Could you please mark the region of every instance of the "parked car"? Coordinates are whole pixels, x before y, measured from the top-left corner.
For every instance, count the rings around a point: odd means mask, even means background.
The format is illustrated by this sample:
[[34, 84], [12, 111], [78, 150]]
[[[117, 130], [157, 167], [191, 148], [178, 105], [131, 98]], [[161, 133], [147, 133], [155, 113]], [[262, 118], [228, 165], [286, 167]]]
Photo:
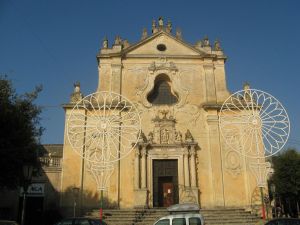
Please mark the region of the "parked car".
[[14, 221], [2, 220], [0, 220], [0, 225], [18, 225], [18, 223]]
[[103, 221], [104, 220], [100, 221], [100, 219], [88, 218], [81, 218], [77, 217], [79, 218], [68, 218], [64, 219], [54, 225], [106, 225], [108, 224]]
[[182, 214], [176, 214], [165, 216], [159, 219], [159, 220], [154, 223], [154, 225], [204, 225], [204, 220], [201, 214], [197, 213], [184, 213]]
[[200, 205], [187, 203], [185, 204], [179, 204], [173, 205], [167, 208], [167, 209], [171, 215], [166, 216], [162, 217], [157, 221], [153, 224], [156, 225], [204, 225], [204, 221], [203, 217], [199, 212], [200, 209], [199, 206]]
[[264, 225], [300, 225], [300, 219], [292, 218], [279, 218], [271, 220]]

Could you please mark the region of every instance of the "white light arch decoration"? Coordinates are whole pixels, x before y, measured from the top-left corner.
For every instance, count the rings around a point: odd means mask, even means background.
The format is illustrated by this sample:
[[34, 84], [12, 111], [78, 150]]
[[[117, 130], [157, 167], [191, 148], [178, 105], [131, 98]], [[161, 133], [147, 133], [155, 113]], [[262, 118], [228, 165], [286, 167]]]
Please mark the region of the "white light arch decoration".
[[[269, 157], [279, 152], [284, 146], [288, 139], [290, 131], [290, 124], [288, 115], [282, 104], [273, 96], [265, 92], [254, 89], [246, 89], [236, 92], [226, 99], [221, 108], [219, 118], [219, 123], [221, 134], [229, 147], [250, 158], [262, 158]], [[240, 146], [237, 145], [238, 142]]]
[[70, 145], [71, 145], [73, 150], [83, 158], [92, 163], [110, 163], [118, 161], [127, 156], [136, 145], [140, 135], [141, 129], [141, 121], [139, 113], [135, 105], [125, 97], [116, 93], [102, 91], [104, 92], [96, 92], [88, 95], [78, 102], [76, 104], [68, 117], [66, 131]]

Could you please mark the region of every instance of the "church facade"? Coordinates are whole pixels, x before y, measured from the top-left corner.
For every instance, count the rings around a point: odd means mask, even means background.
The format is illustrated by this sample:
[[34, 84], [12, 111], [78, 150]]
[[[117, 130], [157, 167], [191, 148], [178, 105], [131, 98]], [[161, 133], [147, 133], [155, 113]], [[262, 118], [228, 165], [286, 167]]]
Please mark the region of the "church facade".
[[[246, 158], [235, 151], [226, 146], [221, 134], [218, 123], [219, 113], [222, 104], [230, 94], [227, 88], [225, 68], [226, 57], [218, 41], [211, 45], [207, 37], [194, 44], [190, 44], [183, 40], [181, 30], [172, 31], [172, 26], [169, 21], [165, 24], [161, 17], [157, 23], [153, 20], [151, 33], [144, 28], [141, 39], [138, 43], [131, 44], [117, 36], [111, 47], [107, 39], [103, 40], [103, 45], [97, 56], [99, 75], [97, 92], [105, 91], [120, 94], [134, 103], [140, 114], [142, 132], [137, 144], [127, 157], [114, 164], [115, 168], [107, 184], [107, 189], [104, 194], [108, 201], [120, 208], [149, 207], [166, 207], [173, 204], [191, 202], [197, 203], [203, 208], [228, 207], [250, 207], [252, 194], [256, 186], [255, 178], [251, 174]], [[87, 162], [72, 149], [66, 129], [64, 140], [61, 184], [60, 188], [61, 194], [60, 204], [63, 209], [72, 206], [72, 195], [66, 194], [75, 188], [80, 188], [80, 208], [88, 208], [97, 207], [99, 196], [96, 187], [96, 182], [87, 169]], [[75, 103], [83, 98], [77, 83], [70, 102], [64, 105], [66, 116], [66, 126]]]

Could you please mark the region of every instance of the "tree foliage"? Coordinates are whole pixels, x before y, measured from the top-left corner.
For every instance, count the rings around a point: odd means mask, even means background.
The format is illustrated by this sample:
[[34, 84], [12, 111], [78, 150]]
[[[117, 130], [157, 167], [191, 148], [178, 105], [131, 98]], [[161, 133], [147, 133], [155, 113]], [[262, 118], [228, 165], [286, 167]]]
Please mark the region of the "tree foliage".
[[274, 184], [276, 189], [276, 195], [280, 198], [282, 203], [284, 206], [286, 212], [288, 211], [292, 217], [294, 215], [296, 214], [291, 211], [297, 212], [297, 206], [300, 202], [300, 153], [293, 149], [289, 149], [281, 154], [272, 158], [273, 167], [274, 169], [274, 173], [269, 182]]
[[35, 88], [32, 92], [21, 95], [17, 94], [10, 80], [8, 80], [6, 76], [0, 76], [0, 188], [16, 188], [19, 184], [22, 178], [22, 168], [24, 163], [31, 164], [36, 167], [38, 166], [38, 154], [39, 142], [43, 129], [40, 125], [40, 119], [41, 107], [37, 106], [34, 102], [38, 96], [39, 92], [42, 90], [41, 86]]

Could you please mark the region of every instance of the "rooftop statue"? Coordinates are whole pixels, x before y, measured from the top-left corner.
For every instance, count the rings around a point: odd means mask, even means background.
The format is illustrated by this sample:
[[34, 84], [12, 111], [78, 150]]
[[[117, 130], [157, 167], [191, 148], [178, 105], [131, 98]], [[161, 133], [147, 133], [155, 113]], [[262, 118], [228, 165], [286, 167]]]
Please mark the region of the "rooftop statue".
[[172, 29], [172, 25], [170, 20], [168, 20], [166, 30], [166, 32], [171, 33]]
[[210, 46], [210, 44], [208, 36], [206, 35], [203, 40], [203, 43], [204, 47]]
[[159, 17], [158, 21], [159, 29], [161, 30], [162, 29], [164, 25], [163, 18], [161, 17]]
[[176, 31], [176, 38], [182, 40], [182, 33], [180, 28], [177, 28]]
[[221, 42], [217, 39], [214, 43], [214, 50], [219, 51], [223, 50], [222, 49], [220, 43]]
[[156, 21], [154, 20], [152, 20], [152, 32], [153, 34], [157, 32], [158, 30], [156, 26]]
[[141, 39], [143, 40], [146, 39], [148, 35], [147, 30], [145, 27], [143, 30]]
[[106, 36], [105, 37], [103, 41], [102, 46], [104, 49], [108, 48], [108, 40]]

